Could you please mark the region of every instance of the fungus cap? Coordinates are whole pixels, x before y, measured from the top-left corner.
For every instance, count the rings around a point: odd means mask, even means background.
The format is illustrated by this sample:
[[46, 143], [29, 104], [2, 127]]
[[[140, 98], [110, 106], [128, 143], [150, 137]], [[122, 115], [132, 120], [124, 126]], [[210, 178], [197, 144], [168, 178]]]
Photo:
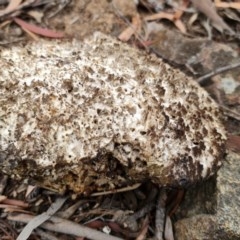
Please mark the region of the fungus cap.
[[0, 50], [0, 158], [0, 171], [15, 178], [35, 180], [40, 185], [61, 191], [68, 189], [78, 193], [88, 193], [94, 191], [108, 190], [149, 179], [161, 186], [181, 186], [183, 182], [192, 183], [208, 177], [215, 173], [220, 166], [223, 158], [226, 136], [222, 121], [222, 117], [218, 107], [205, 90], [179, 70], [173, 68], [156, 57], [145, 53], [100, 33], [97, 33], [82, 43], [76, 40], [68, 41], [43, 41], [28, 43], [24, 46], [16, 46]]

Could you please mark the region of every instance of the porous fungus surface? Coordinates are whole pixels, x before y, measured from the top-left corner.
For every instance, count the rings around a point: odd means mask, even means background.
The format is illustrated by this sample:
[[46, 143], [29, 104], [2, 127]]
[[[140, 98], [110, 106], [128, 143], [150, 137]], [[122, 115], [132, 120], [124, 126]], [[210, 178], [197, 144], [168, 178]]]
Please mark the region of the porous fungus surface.
[[76, 40], [68, 41], [44, 41], [28, 43], [24, 46], [15, 46], [9, 49], [1, 48], [0, 54], [0, 170], [18, 179], [33, 179], [43, 186], [61, 191], [68, 189], [81, 193], [111, 189], [150, 179], [161, 186], [177, 186], [198, 181], [214, 174], [221, 164], [224, 151], [225, 133], [218, 107], [205, 91], [183, 73], [171, 67], [154, 56], [142, 52], [105, 35], [97, 33], [83, 43]]

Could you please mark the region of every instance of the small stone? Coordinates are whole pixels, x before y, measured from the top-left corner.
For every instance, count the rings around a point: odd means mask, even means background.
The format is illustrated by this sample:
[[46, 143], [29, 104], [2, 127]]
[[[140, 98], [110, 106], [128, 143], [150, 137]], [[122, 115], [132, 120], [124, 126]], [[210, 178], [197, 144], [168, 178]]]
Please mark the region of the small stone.
[[0, 171], [18, 179], [30, 179], [41, 185], [61, 192], [68, 189], [78, 193], [88, 194], [94, 191], [110, 190], [150, 179], [160, 186], [184, 186], [207, 178], [215, 173], [221, 165], [223, 159], [226, 136], [222, 121], [222, 116], [216, 103], [209, 97], [208, 93], [183, 73], [169, 66], [153, 55], [149, 55], [102, 34], [97, 33], [83, 43], [76, 40], [66, 41], [39, 41], [0, 50], [0, 157]]
[[191, 239], [199, 240], [203, 240], [218, 239], [213, 237], [215, 237], [215, 234], [216, 228], [215, 221], [216, 221], [214, 216], [205, 214], [198, 215], [192, 216], [193, 217], [183, 219], [179, 221], [175, 224], [175, 232], [176, 240], [193, 240]]
[[239, 210], [240, 206], [240, 162], [240, 155], [236, 153], [229, 151], [228, 153], [227, 160], [224, 164], [223, 168], [221, 168], [218, 174], [217, 181], [217, 190], [215, 194], [217, 199], [216, 214], [216, 220], [217, 218], [216, 224], [219, 230], [219, 239], [240, 239], [240, 230], [239, 226], [240, 218]]
[[199, 240], [236, 239], [240, 239], [240, 231], [239, 227], [240, 217], [239, 212], [240, 204], [239, 197], [240, 193], [239, 189], [240, 183], [240, 176], [239, 172], [240, 166], [240, 155], [231, 151], [229, 151], [224, 164], [217, 174], [216, 178], [212, 178], [198, 186], [194, 186], [187, 191], [184, 200], [175, 217], [179, 220], [174, 225], [176, 240], [190, 240], [194, 239]]

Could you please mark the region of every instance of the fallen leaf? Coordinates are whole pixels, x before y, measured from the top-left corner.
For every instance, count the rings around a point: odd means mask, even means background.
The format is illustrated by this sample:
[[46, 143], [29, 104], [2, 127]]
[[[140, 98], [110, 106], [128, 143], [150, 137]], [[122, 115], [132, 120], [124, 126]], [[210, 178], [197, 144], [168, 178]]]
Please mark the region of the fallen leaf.
[[12, 19], [20, 26], [24, 29], [37, 34], [43, 36], [51, 38], [63, 38], [64, 36], [64, 34], [60, 32], [56, 32], [49, 29], [44, 28], [31, 24], [30, 24], [26, 22], [21, 19], [17, 18]]
[[35, 10], [31, 10], [26, 13], [33, 18], [39, 23], [43, 22], [42, 21], [42, 19], [44, 15], [43, 13]]
[[215, 1], [215, 6], [218, 8], [229, 8], [240, 9], [240, 2], [229, 2]]
[[192, 26], [197, 19], [198, 17], [198, 13], [194, 13], [190, 18], [188, 21], [188, 25], [191, 26]]
[[182, 21], [180, 20], [181, 14], [181, 13], [182, 12], [178, 11], [174, 14], [173, 14], [162, 12], [145, 17], [144, 20], [149, 21], [157, 20], [162, 19], [167, 19], [173, 22], [175, 25], [182, 33], [186, 33], [186, 28]]
[[120, 41], [126, 42], [130, 39], [132, 35], [139, 31], [139, 30], [141, 26], [141, 22], [140, 17], [138, 14], [132, 18], [132, 22], [131, 26], [127, 27], [118, 37]]
[[0, 11], [1, 14], [5, 14], [9, 13], [13, 11], [19, 6], [22, 1], [23, 0], [10, 0], [8, 5], [5, 9]]
[[174, 14], [167, 13], [163, 12], [159, 12], [161, 13], [153, 14], [144, 18], [145, 21], [150, 21], [162, 19], [167, 19], [171, 21], [175, 20], [174, 19]]
[[175, 20], [177, 21], [174, 21], [175, 26], [183, 33], [186, 33], [186, 28], [183, 22], [179, 19]]
[[5, 200], [4, 198], [1, 202], [1, 203], [11, 205], [17, 207], [23, 208], [27, 208], [29, 205], [29, 204], [23, 201], [15, 199], [11, 199], [7, 198]]
[[142, 240], [146, 239], [146, 237], [149, 225], [149, 218], [147, 215], [143, 221], [141, 229], [137, 238], [135, 239], [138, 240]]
[[11, 21], [9, 20], [7, 20], [3, 22], [0, 24], [0, 29], [4, 28], [5, 26], [11, 23]]
[[199, 0], [191, 0], [191, 1], [196, 9], [197, 9], [206, 15], [212, 22], [212, 24], [218, 31], [223, 32], [223, 30], [227, 30], [230, 32], [228, 33], [234, 34], [234, 32], [224, 21], [218, 14], [214, 5], [211, 0], [197, 1]]
[[166, 216], [165, 228], [164, 235], [164, 239], [167, 240], [174, 240], [173, 228], [171, 220], [169, 216]]
[[0, 202], [5, 201], [3, 200], [7, 199], [7, 197], [3, 195], [0, 195]]

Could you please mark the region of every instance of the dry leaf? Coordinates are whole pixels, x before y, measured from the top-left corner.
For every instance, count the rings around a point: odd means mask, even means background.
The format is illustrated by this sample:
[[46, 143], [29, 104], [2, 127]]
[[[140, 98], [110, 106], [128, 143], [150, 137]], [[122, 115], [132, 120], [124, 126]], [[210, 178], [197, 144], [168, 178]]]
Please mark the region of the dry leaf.
[[143, 221], [142, 226], [142, 227], [138, 236], [136, 239], [137, 240], [142, 240], [146, 239], [146, 237], [149, 225], [149, 218], [147, 215]]
[[1, 14], [6, 14], [11, 12], [17, 8], [20, 4], [22, 1], [23, 0], [10, 0], [8, 5], [5, 9], [0, 11]]
[[171, 21], [175, 20], [174, 19], [174, 14], [167, 13], [163, 12], [159, 12], [161, 13], [153, 14], [144, 18], [145, 21], [150, 21], [162, 19], [167, 19]]
[[164, 235], [164, 239], [167, 240], [174, 240], [173, 228], [171, 220], [169, 216], [166, 216], [165, 228]]
[[0, 202], [1, 202], [6, 199], [7, 199], [7, 197], [3, 195], [0, 195]]
[[45, 222], [59, 210], [67, 199], [67, 197], [63, 198], [57, 198], [55, 202], [53, 203], [52, 204], [47, 211], [35, 217], [30, 221], [28, 223], [24, 228], [21, 233], [18, 237], [17, 239], [20, 240], [27, 240], [30, 235], [31, 235], [32, 231], [43, 223]]
[[167, 19], [173, 22], [175, 25], [182, 33], [186, 33], [186, 28], [182, 21], [180, 20], [181, 14], [181, 13], [182, 12], [178, 11], [174, 14], [173, 14], [162, 12], [145, 17], [146, 22], [147, 21], [150, 21], [162, 19]]
[[15, 206], [15, 207], [26, 208], [30, 205], [29, 204], [23, 201], [15, 199], [11, 199], [7, 198], [1, 201], [4, 205], [5, 204]]
[[44, 28], [36, 26], [37, 25], [30, 24], [18, 18], [14, 18], [14, 21], [24, 29], [22, 30], [27, 30], [33, 33], [35, 33], [39, 35], [51, 38], [63, 38], [64, 36], [64, 34], [60, 32], [56, 32], [49, 29]]
[[175, 21], [174, 22], [175, 26], [183, 33], [186, 33], [186, 28], [183, 22], [179, 19]]
[[240, 9], [240, 2], [229, 2], [215, 1], [215, 6], [218, 8], [229, 8]]
[[32, 17], [39, 23], [43, 22], [42, 21], [42, 19], [44, 15], [43, 13], [35, 10], [31, 10], [27, 12], [28, 15]]
[[9, 20], [7, 20], [3, 22], [0, 24], [0, 29], [4, 28], [5, 26], [11, 23], [11, 21]]
[[189, 19], [187, 24], [190, 26], [192, 26], [197, 19], [198, 17], [198, 13], [194, 13]]
[[234, 34], [234, 32], [224, 21], [218, 14], [216, 10], [214, 5], [211, 0], [206, 0], [202, 1], [196, 0], [191, 0], [195, 8], [196, 8], [207, 16], [212, 22], [212, 24], [218, 31], [223, 32], [223, 30], [227, 30], [230, 32], [228, 33]]
[[141, 26], [141, 20], [139, 15], [138, 14], [132, 18], [132, 22], [131, 26], [130, 26], [123, 31], [118, 37], [121, 41], [126, 42], [129, 40], [134, 33], [138, 32]]

